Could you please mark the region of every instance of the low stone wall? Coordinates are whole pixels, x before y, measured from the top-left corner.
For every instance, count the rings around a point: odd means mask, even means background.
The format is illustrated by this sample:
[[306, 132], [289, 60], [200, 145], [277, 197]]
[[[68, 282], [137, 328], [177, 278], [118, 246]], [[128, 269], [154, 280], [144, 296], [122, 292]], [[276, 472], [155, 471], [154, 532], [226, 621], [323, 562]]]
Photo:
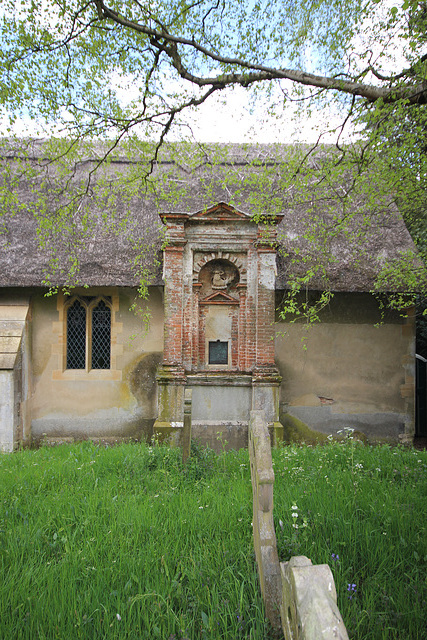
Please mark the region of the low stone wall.
[[333, 576], [329, 565], [312, 565], [311, 561], [304, 556], [294, 557], [285, 563], [279, 563], [273, 517], [273, 496], [274, 474], [272, 464], [270, 438], [263, 411], [255, 411], [251, 412], [249, 428], [249, 447], [253, 493], [253, 531], [255, 552], [266, 614], [272, 625], [277, 629], [281, 627], [286, 640], [348, 640], [348, 635], [338, 608], [336, 592]]

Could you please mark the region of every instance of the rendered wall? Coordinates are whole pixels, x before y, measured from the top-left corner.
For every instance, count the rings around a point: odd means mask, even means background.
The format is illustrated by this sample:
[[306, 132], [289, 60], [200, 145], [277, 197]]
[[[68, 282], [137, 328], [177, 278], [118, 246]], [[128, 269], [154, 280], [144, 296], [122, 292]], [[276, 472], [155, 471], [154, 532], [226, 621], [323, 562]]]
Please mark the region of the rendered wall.
[[361, 431], [373, 439], [405, 440], [411, 438], [414, 432], [414, 369], [415, 329], [412, 317], [404, 319], [397, 313], [388, 313], [383, 319], [383, 324], [375, 325], [382, 320], [377, 304], [370, 294], [336, 294], [329, 306], [322, 314], [321, 322], [308, 328], [302, 325], [278, 321], [275, 345], [276, 361], [283, 379], [281, 387], [281, 416], [286, 413], [299, 419], [312, 429], [328, 434], [349, 427]]
[[[148, 305], [144, 302], [138, 303], [139, 313], [129, 310], [135, 300], [136, 290], [111, 288], [83, 290], [83, 295], [111, 295], [113, 308], [112, 317], [112, 347], [111, 370], [65, 370], [65, 320], [62, 294], [47, 298], [41, 293], [32, 297], [32, 353], [33, 371], [31, 408], [33, 440], [61, 438], [82, 438], [101, 437], [107, 439], [149, 437], [157, 411], [157, 402], [155, 374], [163, 349], [163, 309], [162, 290], [157, 287], [151, 290]], [[147, 311], [149, 315], [148, 325], [143, 321]]]
[[[280, 322], [276, 326], [276, 361], [283, 379], [280, 390], [281, 413], [297, 417], [311, 428], [327, 434], [348, 426], [359, 430], [376, 439], [410, 438], [413, 433], [413, 404], [414, 328], [410, 320], [404, 320], [397, 315], [389, 315], [382, 326], [376, 327], [379, 316], [377, 306], [368, 294], [337, 294], [319, 324], [307, 329], [298, 325]], [[161, 288], [152, 288], [148, 308], [151, 314], [147, 331], [142, 318], [129, 310], [135, 296], [133, 289], [109, 289], [117, 298], [114, 319], [115, 330], [114, 367], [113, 371], [83, 372], [64, 371], [64, 319], [60, 312], [62, 301], [56, 297], [47, 298], [41, 293], [32, 296], [31, 355], [32, 365], [31, 396], [27, 401], [27, 412], [31, 417], [32, 438], [37, 441], [45, 434], [47, 438], [90, 437], [116, 438], [149, 436], [158, 410], [155, 374], [163, 352], [163, 293]], [[242, 432], [237, 440], [227, 433], [224, 437], [236, 447], [247, 444], [247, 434]], [[193, 401], [193, 411], [197, 415], [197, 389]], [[108, 293], [106, 289], [94, 290], [89, 293]]]

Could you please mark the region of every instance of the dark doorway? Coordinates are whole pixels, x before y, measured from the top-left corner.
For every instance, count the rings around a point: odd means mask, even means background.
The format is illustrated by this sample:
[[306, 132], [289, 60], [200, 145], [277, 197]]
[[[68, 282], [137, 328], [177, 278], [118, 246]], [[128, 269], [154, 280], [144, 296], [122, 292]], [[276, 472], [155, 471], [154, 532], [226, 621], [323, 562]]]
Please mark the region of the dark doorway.
[[426, 391], [427, 377], [427, 360], [423, 357], [417, 354], [416, 357], [416, 414], [415, 418], [416, 422], [415, 429], [415, 437], [427, 437], [427, 395]]

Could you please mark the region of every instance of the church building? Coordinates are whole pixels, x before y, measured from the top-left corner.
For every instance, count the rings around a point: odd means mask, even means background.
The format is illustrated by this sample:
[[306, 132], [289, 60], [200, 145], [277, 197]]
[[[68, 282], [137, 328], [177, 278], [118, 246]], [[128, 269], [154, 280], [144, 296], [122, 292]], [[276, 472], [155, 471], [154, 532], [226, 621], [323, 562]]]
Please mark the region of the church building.
[[[182, 187], [173, 203], [144, 190], [114, 199], [115, 215], [129, 221], [126, 231], [109, 226], [109, 198], [104, 196], [102, 207], [87, 194], [79, 213], [90, 211], [93, 221], [77, 243], [65, 226], [44, 245], [39, 245], [40, 227], [65, 195], [56, 188], [63, 178], [55, 174], [39, 183], [17, 176], [20, 157], [16, 152], [2, 158], [2, 166], [16, 167], [9, 185], [17, 210], [3, 212], [4, 227], [0, 240], [0, 449], [8, 452], [21, 445], [92, 439], [104, 442], [157, 438], [179, 443], [182, 434], [185, 390], [192, 389], [192, 435], [215, 449], [220, 439], [234, 449], [246, 445], [250, 409], [264, 409], [274, 442], [300, 434], [300, 439], [323, 438], [349, 427], [365, 435], [369, 441], [409, 442], [414, 438], [415, 386], [415, 327], [413, 310], [398, 311], [385, 308], [376, 284], [381, 265], [416, 249], [394, 204], [376, 216], [358, 248], [355, 238], [360, 238], [358, 226], [366, 225], [366, 210], [353, 216], [354, 238], [347, 231], [329, 238], [330, 260], [312, 274], [295, 298], [303, 306], [319, 304], [319, 322], [295, 321], [284, 307], [297, 269], [319, 264], [323, 257], [310, 249], [307, 231], [309, 220], [328, 219], [333, 204], [290, 205], [274, 173], [281, 165], [271, 149], [233, 146], [215, 165], [203, 159], [191, 166], [168, 159], [156, 163], [158, 175], [167, 170]], [[271, 181], [263, 215], [254, 215], [254, 177], [267, 165]], [[116, 157], [105, 171], [111, 181], [130, 169], [131, 161]], [[35, 217], [32, 204], [38, 191], [47, 193], [43, 214]], [[74, 181], [98, 161], [94, 155], [76, 167]], [[137, 294], [141, 273], [149, 284], [144, 297]], [[36, 146], [31, 161], [41, 163], [40, 151]], [[70, 285], [69, 274], [75, 266], [77, 276]], [[249, 174], [252, 187], [241, 185]], [[230, 184], [223, 176], [238, 176]], [[82, 223], [73, 219], [74, 229]]]

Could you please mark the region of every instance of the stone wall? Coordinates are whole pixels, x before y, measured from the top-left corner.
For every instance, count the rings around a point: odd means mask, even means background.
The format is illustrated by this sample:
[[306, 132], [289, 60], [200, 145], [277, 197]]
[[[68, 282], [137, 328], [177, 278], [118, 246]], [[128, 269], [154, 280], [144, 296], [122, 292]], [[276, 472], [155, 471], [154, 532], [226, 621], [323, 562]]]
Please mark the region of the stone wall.
[[254, 544], [260, 582], [267, 617], [276, 629], [281, 627], [286, 640], [348, 640], [348, 636], [340, 613], [337, 606], [337, 599], [333, 575], [328, 565], [313, 565], [309, 559], [303, 556], [291, 558], [289, 562], [279, 563], [273, 517], [273, 496], [274, 474], [272, 465], [270, 439], [267, 425], [263, 411], [252, 410], [249, 426], [249, 447], [253, 496], [253, 528]]
[[[183, 410], [184, 383], [193, 390], [193, 436], [215, 448], [219, 431], [232, 448], [247, 446], [250, 408], [267, 410], [270, 425], [277, 413], [279, 391], [283, 425], [288, 415], [324, 436], [346, 427], [361, 431], [374, 440], [411, 440], [414, 432], [414, 318], [388, 314], [381, 326], [374, 326], [380, 318], [377, 304], [369, 294], [336, 294], [328, 312], [323, 314], [321, 323], [309, 329], [279, 321], [275, 341], [267, 338], [270, 330], [272, 270], [266, 268], [263, 276], [265, 289], [258, 292], [261, 306], [255, 325], [249, 317], [254, 311], [252, 298], [241, 286], [235, 296], [241, 306], [231, 305], [230, 309], [239, 309], [237, 324], [240, 349], [234, 352], [235, 330], [231, 321], [231, 365], [228, 369], [187, 372], [181, 365], [172, 365], [163, 382], [174, 381], [171, 393], [165, 395], [165, 416], [159, 415], [158, 396], [163, 386], [156, 384], [156, 372], [163, 356], [164, 318], [163, 287], [151, 287], [149, 301], [140, 303], [142, 315], [129, 310], [135, 298], [135, 290], [115, 287], [85, 289], [82, 293], [111, 296], [113, 309], [111, 370], [71, 371], [64, 366], [65, 339], [64, 299], [60, 296], [46, 297], [41, 289], [7, 291], [0, 302], [1, 415], [13, 415], [13, 436], [1, 436], [9, 448], [21, 440], [26, 443], [44, 438], [97, 438], [112, 439], [150, 437], [155, 419], [170, 421], [171, 404], [175, 403], [177, 417]], [[275, 350], [275, 359], [283, 379], [279, 387], [278, 377], [265, 363], [251, 371], [240, 371], [240, 367], [247, 366], [256, 342], [255, 326], [267, 332], [260, 342]], [[182, 308], [178, 317], [184, 320], [184, 350], [186, 354], [193, 338], [192, 357], [199, 358], [203, 341], [206, 358], [206, 341], [200, 338]], [[200, 258], [196, 266], [202, 274], [212, 262], [210, 252]], [[230, 265], [242, 274], [249, 264], [230, 255]], [[198, 284], [207, 285], [195, 270], [187, 284], [188, 291]], [[271, 254], [258, 251], [260, 260], [270, 266]], [[210, 301], [213, 316], [225, 307]], [[12, 396], [5, 390], [13, 382]], [[150, 317], [145, 323], [144, 313], [149, 311]], [[22, 368], [18, 355], [22, 348]]]

